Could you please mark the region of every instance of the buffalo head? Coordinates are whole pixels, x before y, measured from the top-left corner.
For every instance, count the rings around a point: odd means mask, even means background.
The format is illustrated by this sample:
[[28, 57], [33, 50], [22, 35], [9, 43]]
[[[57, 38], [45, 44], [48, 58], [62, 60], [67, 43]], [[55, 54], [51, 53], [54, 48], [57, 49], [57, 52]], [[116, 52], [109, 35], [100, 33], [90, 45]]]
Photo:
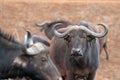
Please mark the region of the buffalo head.
[[75, 25], [70, 25], [65, 28], [62, 28], [58, 30], [55, 29], [57, 28], [59, 24], [55, 24], [53, 28], [54, 32], [57, 37], [64, 38], [67, 42], [69, 48], [70, 46], [71, 50], [71, 56], [84, 56], [85, 51], [86, 53], [87, 47], [88, 42], [91, 46], [91, 47], [94, 46], [95, 39], [98, 38], [104, 37], [108, 32], [108, 31], [107, 27], [103, 24], [97, 24], [103, 26], [105, 30], [103, 31], [105, 32], [100, 33], [96, 33], [93, 31], [84, 26], [80, 25], [81, 26]]
[[[33, 56], [32, 60], [31, 61], [32, 65], [33, 63], [35, 67], [37, 72], [40, 73], [38, 72], [42, 72], [47, 79], [48, 80], [62, 80], [62, 77], [61, 79], [60, 74], [58, 70], [54, 64], [50, 57], [49, 50], [49, 46], [48, 46], [41, 42], [35, 41], [34, 43], [34, 38], [32, 38], [32, 36], [30, 32], [31, 31], [27, 31], [27, 34], [25, 36], [24, 44], [28, 46], [26, 47], [31, 47], [27, 49], [27, 51], [29, 54], [29, 55]], [[40, 75], [35, 75], [38, 76]]]
[[21, 43], [17, 41], [10, 35], [5, 33], [0, 29], [0, 80], [4, 79], [13, 78], [19, 77], [20, 78], [24, 77], [28, 77], [33, 80], [61, 80], [60, 74], [59, 73], [57, 69], [51, 60], [49, 54], [49, 48], [43, 44], [39, 42], [33, 44], [31, 40], [29, 45], [29, 42], [28, 44], [29, 46], [27, 47]]

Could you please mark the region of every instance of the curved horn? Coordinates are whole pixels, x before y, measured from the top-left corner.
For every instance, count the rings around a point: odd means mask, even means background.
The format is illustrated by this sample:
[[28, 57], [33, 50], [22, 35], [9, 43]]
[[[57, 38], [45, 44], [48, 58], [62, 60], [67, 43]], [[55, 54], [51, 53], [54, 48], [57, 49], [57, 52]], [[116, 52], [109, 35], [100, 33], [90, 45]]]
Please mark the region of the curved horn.
[[33, 45], [33, 42], [31, 32], [28, 30], [26, 31], [27, 33], [24, 38], [24, 45], [28, 46]]
[[[71, 29], [70, 29], [63, 33], [58, 32], [56, 29], [56, 27], [57, 27], [63, 23], [58, 23], [53, 26], [53, 31], [55, 35], [62, 38], [63, 37], [68, 33]], [[59, 30], [60, 31], [62, 31], [63, 29], [63, 28]], [[66, 28], [64, 28], [65, 31]]]
[[108, 32], [108, 27], [103, 24], [97, 24], [103, 26], [104, 30], [104, 32], [98, 33], [96, 33], [90, 30], [86, 27], [81, 25], [82, 26], [74, 25], [69, 25], [67, 29], [66, 27], [66, 31], [63, 33], [58, 32], [55, 28], [59, 26], [55, 25], [57, 26], [54, 26], [53, 30], [56, 36], [60, 37], [64, 37], [66, 35], [72, 30], [79, 30], [80, 29], [85, 31], [89, 34], [95, 37], [96, 37], [100, 38], [105, 36]]
[[101, 23], [100, 24], [96, 24], [104, 27], [104, 32], [101, 33], [101, 35], [96, 35], [100, 38], [101, 37], [105, 37], [103, 36], [107, 35], [108, 31], [108, 28], [105, 24]]
[[41, 43], [37, 43], [35, 44], [31, 47], [27, 49], [27, 54], [30, 55], [36, 55], [44, 52], [48, 52], [48, 48], [43, 44]]
[[37, 27], [41, 27], [43, 25], [39, 23], [40, 22], [36, 20], [34, 22]]
[[40, 24], [39, 21], [35, 20], [34, 22], [37, 27], [40, 27], [41, 32], [44, 28], [45, 30], [45, 28], [50, 22], [51, 21], [46, 21]]

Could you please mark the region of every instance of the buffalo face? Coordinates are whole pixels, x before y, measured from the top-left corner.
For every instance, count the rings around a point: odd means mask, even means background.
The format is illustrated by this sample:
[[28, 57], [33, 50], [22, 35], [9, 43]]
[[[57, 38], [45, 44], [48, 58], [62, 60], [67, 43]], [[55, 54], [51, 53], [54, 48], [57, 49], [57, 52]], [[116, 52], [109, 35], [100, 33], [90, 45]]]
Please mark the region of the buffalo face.
[[70, 32], [67, 36], [67, 38], [65, 38], [66, 42], [68, 43], [68, 47], [72, 48], [71, 49], [71, 54], [69, 55], [73, 56], [77, 56], [82, 57], [85, 55], [82, 53], [85, 53], [87, 43], [86, 36], [87, 38], [86, 33], [83, 32], [85, 31], [76, 31], [74, 30]]
[[65, 28], [62, 28], [58, 30], [54, 29], [60, 24], [57, 25], [56, 23], [56, 26], [53, 27], [54, 32], [57, 37], [64, 38], [67, 42], [68, 48], [72, 51], [70, 52], [71, 54], [69, 55], [74, 56], [78, 56], [76, 57], [80, 56], [78, 57], [84, 57], [85, 53], [89, 44], [91, 47], [94, 46], [95, 38], [99, 38], [103, 37], [107, 34], [108, 30], [106, 26], [102, 24], [98, 24], [101, 25], [104, 27], [104, 30], [105, 28], [104, 32], [100, 33], [96, 33], [86, 27], [81, 25], [79, 26], [75, 25], [71, 25]]
[[[27, 35], [25, 37], [24, 44], [28, 47], [27, 52], [27, 54], [31, 56], [32, 58], [30, 60], [30, 65], [32, 65], [34, 69], [34, 73], [33, 71], [35, 78], [32, 79], [36, 79], [40, 80], [39, 79], [41, 80], [41, 74], [43, 78], [42, 80], [62, 80], [62, 79], [58, 70], [52, 61], [50, 57], [49, 50], [49, 46], [46, 46], [44, 43], [38, 42], [33, 43], [32, 39], [32, 36], [30, 32], [28, 31], [27, 30]], [[31, 45], [32, 42], [33, 44]]]

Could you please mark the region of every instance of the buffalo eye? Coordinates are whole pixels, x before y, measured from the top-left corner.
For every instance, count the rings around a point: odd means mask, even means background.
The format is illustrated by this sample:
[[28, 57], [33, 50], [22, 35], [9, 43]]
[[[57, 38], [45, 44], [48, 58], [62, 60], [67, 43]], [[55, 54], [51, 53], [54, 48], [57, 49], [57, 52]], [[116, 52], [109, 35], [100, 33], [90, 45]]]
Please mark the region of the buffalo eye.
[[42, 57], [41, 60], [43, 62], [47, 62], [47, 59], [44, 57]]
[[70, 34], [68, 34], [64, 37], [64, 41], [65, 40], [69, 42], [71, 38]]

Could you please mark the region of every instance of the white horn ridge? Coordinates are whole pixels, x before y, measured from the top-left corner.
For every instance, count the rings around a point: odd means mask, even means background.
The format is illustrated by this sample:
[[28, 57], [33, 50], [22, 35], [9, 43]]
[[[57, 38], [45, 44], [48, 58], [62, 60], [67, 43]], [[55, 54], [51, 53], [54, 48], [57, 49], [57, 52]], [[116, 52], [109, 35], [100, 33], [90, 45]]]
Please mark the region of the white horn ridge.
[[48, 50], [47, 46], [46, 46], [43, 44], [39, 42], [40, 43], [35, 43], [34, 45], [27, 49], [27, 54], [30, 55], [36, 55], [44, 52], [48, 52]]

